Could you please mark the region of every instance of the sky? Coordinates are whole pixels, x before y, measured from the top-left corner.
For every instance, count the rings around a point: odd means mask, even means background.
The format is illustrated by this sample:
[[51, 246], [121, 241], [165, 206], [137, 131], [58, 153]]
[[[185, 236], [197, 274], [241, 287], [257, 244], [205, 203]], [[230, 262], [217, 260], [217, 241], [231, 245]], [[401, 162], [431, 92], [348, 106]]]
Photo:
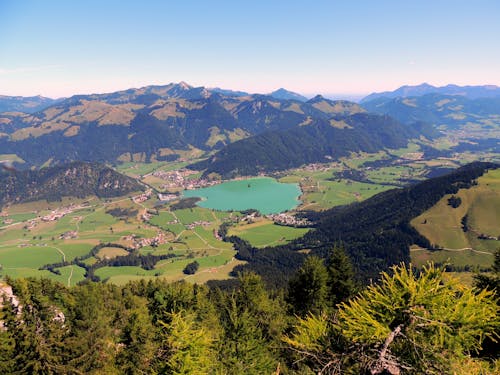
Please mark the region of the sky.
[[282, 0], [166, 0], [162, 1], [90, 0], [0, 0], [0, 95], [9, 95], [61, 97], [77, 94], [99, 93], [149, 85], [184, 81], [194, 86], [218, 87], [251, 92], [267, 93], [281, 87], [310, 96], [317, 94], [352, 97], [394, 89], [406, 84], [413, 85], [425, 82], [436, 85], [452, 83], [461, 85], [500, 84], [500, 1], [496, 0], [343, 0], [308, 1]]

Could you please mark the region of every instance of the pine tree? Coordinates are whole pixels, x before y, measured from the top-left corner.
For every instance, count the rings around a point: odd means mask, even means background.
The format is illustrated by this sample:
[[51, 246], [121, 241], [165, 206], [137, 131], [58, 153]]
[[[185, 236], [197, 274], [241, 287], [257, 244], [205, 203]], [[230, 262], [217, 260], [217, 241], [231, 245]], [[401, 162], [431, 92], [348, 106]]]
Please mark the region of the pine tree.
[[216, 356], [213, 344], [214, 340], [213, 336], [213, 332], [209, 332], [200, 325], [194, 314], [182, 311], [180, 312], [171, 312], [170, 324], [161, 323], [165, 330], [164, 334], [166, 347], [168, 358], [162, 367], [162, 372], [175, 375], [188, 374], [196, 375], [209, 374], [214, 372], [217, 365]]
[[500, 248], [496, 250], [494, 263], [492, 267], [492, 272], [489, 274], [483, 274], [475, 275], [474, 279], [475, 285], [478, 289], [483, 289], [494, 290], [499, 296], [500, 292]]
[[499, 339], [495, 332], [500, 325], [499, 310], [493, 292], [485, 290], [476, 293], [445, 274], [444, 268], [437, 268], [430, 264], [418, 273], [404, 265], [393, 267], [392, 274], [383, 272], [380, 282], [370, 286], [346, 303], [341, 303], [334, 318], [323, 315], [312, 315], [299, 319], [292, 334], [284, 338], [290, 349], [312, 369], [321, 374], [331, 373], [410, 374], [495, 374], [499, 364], [490, 365], [487, 361], [472, 357], [471, 353], [478, 353], [485, 338]]
[[486, 290], [476, 293], [445, 274], [444, 268], [438, 268], [430, 264], [417, 274], [404, 265], [393, 267], [393, 274], [383, 273], [380, 284], [371, 285], [356, 298], [342, 304], [339, 310], [337, 327], [344, 337], [363, 348], [365, 355], [376, 353], [370, 366], [372, 373], [376, 374], [384, 372], [395, 373], [405, 368], [412, 368], [411, 373], [445, 373], [453, 366], [457, 366], [464, 361], [470, 360], [469, 353], [479, 351], [485, 338], [495, 336], [495, 331], [500, 325], [498, 315], [499, 309], [492, 292]]
[[328, 281], [328, 273], [322, 259], [315, 256], [311, 256], [305, 259], [303, 266], [297, 272], [295, 276], [289, 281], [289, 287], [288, 300], [291, 304], [295, 313], [301, 316], [305, 316], [309, 313], [318, 313], [327, 309]]
[[336, 246], [331, 250], [327, 260], [328, 280], [328, 288], [329, 300], [332, 307], [334, 307], [341, 302], [347, 301], [352, 295], [354, 295], [357, 289], [354, 270], [350, 259], [342, 246]]

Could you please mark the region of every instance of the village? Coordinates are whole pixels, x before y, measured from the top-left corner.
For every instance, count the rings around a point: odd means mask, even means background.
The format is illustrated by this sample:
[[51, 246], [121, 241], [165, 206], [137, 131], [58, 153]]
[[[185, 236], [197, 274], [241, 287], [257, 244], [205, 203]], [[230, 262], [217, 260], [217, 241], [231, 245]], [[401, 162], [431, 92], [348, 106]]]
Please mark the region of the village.
[[202, 178], [187, 178], [199, 172], [183, 169], [179, 170], [169, 171], [156, 171], [152, 173], [153, 176], [161, 179], [167, 182], [160, 186], [161, 189], [180, 189], [191, 190], [204, 187], [211, 186], [218, 184], [221, 181], [214, 180], [210, 180]]
[[310, 226], [311, 222], [304, 218], [297, 218], [296, 216], [285, 213], [280, 213], [278, 214], [274, 214], [266, 215], [265, 217], [271, 220], [275, 223], [281, 225], [297, 227], [305, 227]]

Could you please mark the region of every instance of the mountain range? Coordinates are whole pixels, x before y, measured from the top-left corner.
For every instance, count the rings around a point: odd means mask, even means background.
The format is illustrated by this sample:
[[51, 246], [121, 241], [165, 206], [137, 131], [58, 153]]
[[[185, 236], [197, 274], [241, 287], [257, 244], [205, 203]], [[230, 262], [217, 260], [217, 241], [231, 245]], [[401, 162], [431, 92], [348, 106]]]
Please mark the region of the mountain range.
[[3, 154], [15, 154], [26, 162], [27, 166], [76, 160], [110, 162], [125, 161], [149, 161], [175, 158], [179, 150], [199, 149], [203, 152], [220, 149], [231, 142], [268, 131], [291, 128], [320, 119], [327, 120], [336, 115], [346, 115], [365, 111], [358, 104], [344, 101], [332, 101], [318, 96], [306, 102], [288, 99], [277, 99], [271, 96], [256, 94], [243, 96], [239, 93], [195, 87], [182, 82], [163, 86], [151, 86], [105, 94], [79, 95], [66, 99], [35, 113], [9, 112], [0, 114], [0, 148]]
[[44, 109], [62, 100], [63, 99], [53, 99], [41, 96], [26, 97], [18, 96], [8, 96], [0, 95], [0, 112], [15, 112], [34, 113]]
[[2, 158], [23, 159], [25, 167], [37, 167], [77, 160], [108, 163], [189, 159], [193, 154], [209, 158], [193, 166], [224, 175], [251, 174], [299, 166], [306, 163], [327, 161], [357, 151], [374, 152], [385, 148], [404, 147], [410, 140], [424, 137], [431, 140], [439, 135], [435, 130], [479, 128], [488, 130], [487, 141], [497, 148], [495, 140], [500, 120], [500, 97], [494, 97], [499, 89], [495, 86], [460, 86], [450, 85], [440, 88], [425, 84], [418, 86], [405, 86], [391, 93], [375, 94], [366, 97], [361, 105], [343, 100], [331, 100], [318, 95], [310, 99], [281, 88], [267, 95], [213, 88], [195, 87], [183, 82], [101, 94], [77, 95], [66, 99], [54, 100], [40, 97], [28, 98], [3, 97], [5, 103], [16, 103], [22, 111], [11, 111], [0, 113], [0, 147]]
[[362, 103], [363, 108], [370, 112], [389, 115], [404, 123], [409, 123], [417, 121], [423, 121], [436, 126], [442, 126], [453, 129], [475, 123], [479, 123], [488, 126], [498, 126], [500, 123], [500, 96], [496, 97], [471, 99], [465, 96], [457, 95], [447, 95], [435, 93], [430, 93], [419, 96], [389, 98], [391, 97], [380, 97]]
[[438, 87], [425, 83], [413, 86], [407, 85], [401, 87], [393, 91], [389, 91], [378, 93], [373, 93], [363, 98], [360, 103], [362, 103], [374, 100], [380, 98], [401, 98], [419, 96], [430, 94], [453, 95], [462, 96], [470, 99], [485, 98], [491, 98], [500, 97], [500, 87], [493, 85], [469, 86], [460, 86], [452, 84], [440, 87]]
[[323, 120], [314, 121], [308, 124], [288, 129], [267, 132], [232, 143], [206, 160], [190, 165], [192, 169], [205, 170], [205, 175], [216, 173], [226, 178], [234, 177], [240, 175], [255, 175], [261, 172], [275, 171], [298, 167], [302, 164], [328, 162], [343, 156], [347, 156], [352, 152], [376, 152], [385, 148], [395, 149], [405, 147], [410, 139], [415, 139], [421, 137], [434, 138], [439, 134], [433, 127], [423, 125], [418, 123], [406, 126], [388, 116], [365, 113], [356, 114]]

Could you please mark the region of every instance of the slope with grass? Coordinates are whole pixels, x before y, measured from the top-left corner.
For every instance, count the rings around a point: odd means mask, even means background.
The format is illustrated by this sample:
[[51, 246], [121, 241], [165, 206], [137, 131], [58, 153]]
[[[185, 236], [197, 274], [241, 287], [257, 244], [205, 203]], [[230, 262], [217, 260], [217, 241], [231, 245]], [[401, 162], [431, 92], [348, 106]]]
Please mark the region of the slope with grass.
[[[412, 220], [411, 225], [430, 241], [433, 245], [441, 250], [431, 252], [423, 249], [417, 248], [412, 249], [412, 260], [419, 265], [429, 259], [444, 263], [448, 258], [453, 265], [462, 267], [469, 266], [488, 267], [493, 260], [492, 254], [500, 245], [499, 237], [500, 233], [500, 169], [489, 171], [477, 180], [478, 184], [468, 189], [460, 189], [454, 196], [461, 199], [461, 204], [455, 208], [449, 204], [450, 194], [445, 196], [431, 208]], [[464, 217], [467, 217], [466, 228], [464, 228]]]

